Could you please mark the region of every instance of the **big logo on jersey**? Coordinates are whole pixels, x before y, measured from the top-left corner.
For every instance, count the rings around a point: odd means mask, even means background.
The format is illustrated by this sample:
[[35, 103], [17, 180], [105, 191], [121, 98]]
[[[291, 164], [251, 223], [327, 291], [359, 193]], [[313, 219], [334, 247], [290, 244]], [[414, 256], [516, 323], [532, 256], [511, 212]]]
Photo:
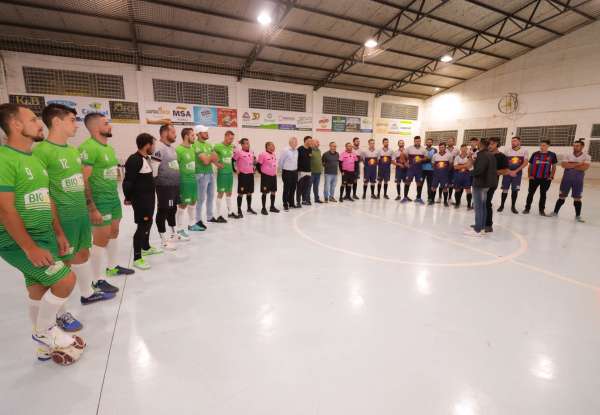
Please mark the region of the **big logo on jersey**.
[[370, 158], [369, 161], [369, 165], [375, 165], [376, 163], [376, 159], [372, 158]]
[[47, 188], [41, 188], [29, 193], [24, 195], [24, 201], [25, 209], [32, 210], [50, 210], [50, 201], [49, 192]]
[[68, 192], [80, 192], [84, 190], [84, 181], [83, 177], [81, 173], [77, 173], [60, 181], [63, 191]]
[[515, 157], [511, 157], [510, 162], [510, 163], [514, 165], [515, 164], [520, 164], [521, 162], [519, 157], [513, 156]]
[[195, 163], [196, 162], [192, 161], [185, 164], [186, 171], [187, 170], [195, 170]]

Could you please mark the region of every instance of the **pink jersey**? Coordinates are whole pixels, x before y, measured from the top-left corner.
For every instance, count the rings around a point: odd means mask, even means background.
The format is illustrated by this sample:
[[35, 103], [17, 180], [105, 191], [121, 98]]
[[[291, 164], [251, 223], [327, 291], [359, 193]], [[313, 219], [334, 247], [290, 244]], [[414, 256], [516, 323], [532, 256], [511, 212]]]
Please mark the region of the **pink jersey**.
[[254, 153], [250, 151], [244, 151], [240, 149], [234, 152], [233, 158], [236, 162], [236, 167], [239, 172], [245, 174], [250, 174], [254, 173]]
[[348, 172], [354, 172], [355, 168], [355, 162], [358, 161], [358, 157], [356, 153], [354, 152], [349, 152], [345, 151], [340, 154], [340, 161], [342, 164], [342, 170]]
[[277, 165], [276, 154], [272, 153], [266, 151], [259, 154], [257, 162], [261, 165], [260, 171], [264, 174], [270, 176], [275, 176], [277, 171]]

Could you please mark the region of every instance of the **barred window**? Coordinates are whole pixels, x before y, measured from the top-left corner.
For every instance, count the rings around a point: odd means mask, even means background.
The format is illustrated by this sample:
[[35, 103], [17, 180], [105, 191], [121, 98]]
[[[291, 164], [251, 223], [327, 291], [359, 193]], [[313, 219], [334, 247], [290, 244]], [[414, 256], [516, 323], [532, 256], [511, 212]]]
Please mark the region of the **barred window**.
[[23, 67], [23, 72], [26, 91], [29, 93], [74, 96], [82, 96], [102, 98], [121, 99], [125, 99], [123, 76], [86, 72], [62, 70], [31, 67]]
[[600, 124], [593, 124], [592, 126], [591, 135], [589, 135], [593, 138], [600, 138]]
[[251, 88], [249, 91], [249, 104], [250, 108], [276, 110], [281, 111], [306, 112], [306, 95], [302, 94], [292, 93], [270, 90], [255, 89]]
[[409, 105], [392, 103], [383, 102], [381, 106], [381, 110], [380, 115], [381, 118], [402, 119], [407, 120], [418, 120], [418, 106]]
[[334, 97], [327, 97], [323, 97], [323, 113], [326, 114], [342, 115], [357, 116], [368, 116], [368, 101], [364, 100], [349, 99]]
[[434, 145], [439, 145], [440, 142], [447, 142], [448, 138], [453, 138], [456, 140], [458, 134], [458, 130], [446, 130], [442, 131], [426, 131], [425, 139], [432, 139]]
[[507, 133], [507, 128], [492, 128], [488, 129], [468, 129], [464, 131], [463, 138], [463, 144], [468, 144], [472, 138], [500, 138], [499, 146], [505, 145]]
[[593, 140], [591, 141], [590, 142], [589, 149], [589, 153], [593, 162], [600, 162], [600, 140]]
[[153, 84], [154, 100], [158, 102], [168, 102], [216, 106], [229, 106], [228, 86], [189, 82], [158, 79], [153, 79]]
[[556, 125], [554, 126], [521, 127], [517, 128], [517, 134], [521, 139], [522, 146], [535, 146], [539, 145], [541, 140], [544, 139], [550, 140], [552, 146], [571, 146], [575, 140], [576, 125]]

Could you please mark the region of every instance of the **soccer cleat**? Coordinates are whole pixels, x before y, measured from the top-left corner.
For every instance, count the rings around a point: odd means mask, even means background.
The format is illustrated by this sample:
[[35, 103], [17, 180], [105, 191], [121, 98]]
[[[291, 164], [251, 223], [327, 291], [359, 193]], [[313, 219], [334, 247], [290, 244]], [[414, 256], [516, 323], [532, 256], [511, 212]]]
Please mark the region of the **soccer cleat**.
[[106, 269], [106, 275], [111, 277], [115, 276], [124, 275], [130, 275], [135, 273], [135, 271], [134, 270], [116, 265], [115, 267]]
[[511, 211], [513, 214], [517, 214], [519, 213], [517, 209], [515, 207], [511, 207]]
[[401, 203], [408, 203], [410, 200], [406, 197], [404, 197], [401, 201]]
[[216, 220], [216, 223], [227, 223], [227, 221], [223, 216], [219, 216]]
[[575, 221], [581, 223], [585, 223], [585, 220], [580, 216], [576, 216], [575, 219]]
[[85, 342], [81, 337], [70, 335], [63, 331], [56, 325], [45, 331], [32, 334], [32, 339], [39, 344], [39, 349], [45, 349], [46, 353], [42, 351], [38, 352], [38, 360], [44, 360], [46, 354], [50, 356], [55, 363], [66, 366], [73, 364], [80, 358], [86, 346]]
[[416, 203], [423, 205], [426, 203], [420, 198], [416, 198], [415, 200], [415, 204]]
[[497, 212], [503, 212], [504, 208], [505, 207], [501, 206], [497, 209]]
[[152, 246], [150, 246], [150, 248], [146, 250], [142, 249], [142, 256], [148, 256], [152, 255], [161, 254], [164, 252], [161, 248], [157, 248]]
[[280, 213], [280, 210], [276, 208], [273, 205], [269, 210], [270, 212], [275, 213]]
[[249, 208], [248, 207], [247, 212], [254, 215], [258, 215], [256, 214], [258, 213], [251, 208]]
[[525, 208], [522, 213], [523, 214], [528, 214], [530, 213], [530, 209], [529, 208]]
[[[188, 225], [188, 230], [201, 231], [203, 231], [207, 229], [206, 225], [201, 221], [199, 221], [194, 224], [195, 225], [189, 226]], [[196, 228], [196, 229], [194, 229], [192, 228]], [[201, 228], [199, 229], [197, 229], [197, 228]]]
[[208, 219], [208, 222], [213, 223], [219, 223], [218, 220], [218, 218], [213, 217], [210, 219]]
[[80, 297], [80, 301], [82, 305], [88, 305], [96, 302], [108, 300], [113, 298], [117, 295], [114, 293], [109, 292], [105, 292], [98, 290], [96, 290], [93, 294], [88, 297]]
[[[182, 241], [189, 241], [190, 239], [190, 235], [183, 229], [179, 229], [181, 230], [177, 231], [176, 236], [177, 240]], [[172, 238], [174, 234], [172, 234]]]
[[92, 288], [106, 293], [115, 293], [119, 291], [119, 288], [114, 286], [110, 284], [105, 280], [100, 279], [102, 280], [98, 280], [94, 283], [92, 283]]
[[151, 267], [148, 261], [146, 261], [143, 257], [139, 259], [138, 259], [133, 262], [134, 267], [135, 267], [141, 270], [147, 270], [151, 268]]
[[268, 215], [268, 212], [266, 208], [262, 208], [261, 210], [261, 214], [264, 215]]
[[59, 327], [63, 330], [67, 332], [75, 332], [81, 330], [83, 326], [71, 313], [66, 312], [56, 318], [56, 322]]

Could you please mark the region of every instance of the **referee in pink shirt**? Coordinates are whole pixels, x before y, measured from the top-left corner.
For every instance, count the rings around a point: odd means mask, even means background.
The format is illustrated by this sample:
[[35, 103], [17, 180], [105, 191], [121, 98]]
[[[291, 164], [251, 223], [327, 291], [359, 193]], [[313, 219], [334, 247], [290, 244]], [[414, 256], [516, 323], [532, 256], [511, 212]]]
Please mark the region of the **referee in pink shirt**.
[[247, 212], [254, 215], [258, 214], [251, 208], [252, 200], [252, 195], [254, 192], [254, 176], [255, 166], [254, 168], [255, 158], [254, 153], [250, 151], [250, 146], [248, 138], [242, 138], [239, 143], [241, 145], [241, 149], [237, 149], [234, 153], [233, 158], [238, 177], [238, 194], [237, 199], [238, 215], [239, 219], [243, 217], [241, 207], [244, 194], [246, 196], [247, 206]]
[[356, 178], [355, 171], [355, 164], [358, 160], [358, 156], [353, 150], [352, 143], [345, 143], [345, 151], [341, 153], [339, 157], [340, 161], [340, 168], [342, 175], [342, 184], [340, 190], [340, 202], [343, 202], [344, 198], [344, 188], [346, 191], [346, 199], [353, 202], [354, 200], [352, 196], [352, 188]]
[[266, 208], [266, 202], [267, 194], [270, 194], [270, 207], [269, 211], [273, 213], [277, 213], [281, 212], [275, 207], [275, 197], [277, 189], [277, 158], [275, 152], [275, 146], [272, 142], [268, 142], [264, 145], [266, 150], [258, 155], [257, 166], [261, 176], [260, 186], [262, 195], [262, 208], [261, 212], [264, 216], [269, 214]]

